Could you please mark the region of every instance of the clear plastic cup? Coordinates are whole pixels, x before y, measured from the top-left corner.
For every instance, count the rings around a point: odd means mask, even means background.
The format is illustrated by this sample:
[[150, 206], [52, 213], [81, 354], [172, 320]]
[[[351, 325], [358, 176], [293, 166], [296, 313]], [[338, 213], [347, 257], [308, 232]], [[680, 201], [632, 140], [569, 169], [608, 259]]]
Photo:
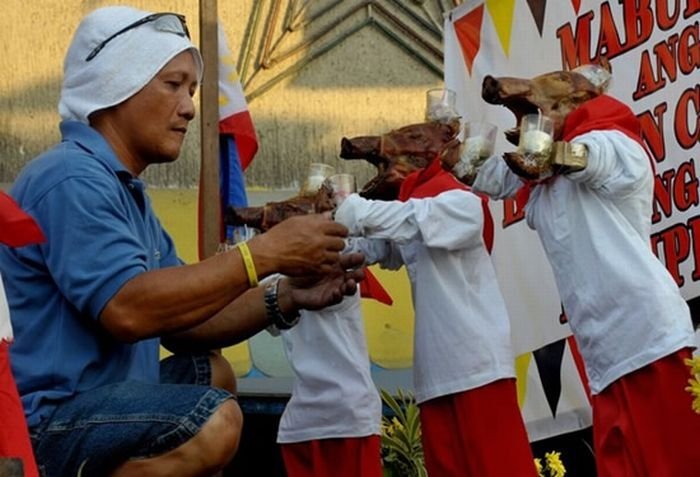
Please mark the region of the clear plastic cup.
[[335, 171], [334, 167], [330, 165], [322, 163], [311, 163], [309, 166], [308, 172], [305, 180], [302, 186], [301, 193], [303, 195], [312, 195], [316, 194], [325, 180], [336, 172]]
[[547, 116], [540, 114], [529, 114], [522, 117], [520, 128], [520, 136], [518, 150], [522, 155], [529, 156], [536, 159], [542, 160], [548, 158], [552, 152], [554, 128], [553, 121]]
[[349, 195], [357, 191], [357, 185], [355, 177], [351, 174], [342, 173], [340, 174], [335, 174], [328, 179], [331, 185], [333, 192], [333, 196], [336, 206], [340, 205]]
[[475, 175], [486, 160], [494, 153], [497, 130], [497, 126], [487, 122], [479, 121], [466, 121], [463, 126], [463, 138], [459, 162], [454, 167], [454, 171], [458, 177], [466, 177]]
[[456, 93], [452, 90], [445, 88], [430, 89], [426, 93], [426, 112], [425, 116], [427, 121], [447, 121], [459, 116], [456, 109]]

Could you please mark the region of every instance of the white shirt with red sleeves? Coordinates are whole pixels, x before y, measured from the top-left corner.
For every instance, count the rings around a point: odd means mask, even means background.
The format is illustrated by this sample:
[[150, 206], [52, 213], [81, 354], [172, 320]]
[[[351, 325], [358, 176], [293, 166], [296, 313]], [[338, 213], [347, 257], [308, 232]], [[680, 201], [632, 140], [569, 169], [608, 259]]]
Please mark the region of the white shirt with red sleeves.
[[432, 197], [402, 201], [380, 201], [366, 200], [355, 194], [348, 197], [337, 209], [334, 219], [349, 228], [351, 236], [390, 240], [394, 246], [382, 251], [376, 247], [377, 256], [366, 251], [369, 263], [378, 262], [385, 268], [397, 268], [405, 264], [412, 287], [412, 298], [415, 312], [414, 363], [413, 367], [415, 396], [418, 403], [441, 396], [469, 390], [500, 379], [514, 377], [514, 359], [511, 347], [510, 324], [491, 258], [486, 249], [482, 235], [484, 216], [481, 198], [470, 192], [456, 188]]
[[[585, 363], [591, 391], [596, 394], [621, 377], [685, 347], [694, 347], [692, 324], [688, 308], [673, 278], [651, 249], [650, 238], [654, 179], [647, 154], [640, 144], [622, 132], [614, 130], [598, 130], [582, 134], [571, 141], [587, 145], [589, 154], [587, 167], [583, 171], [557, 177], [532, 189], [526, 207], [526, 219], [529, 226], [537, 231], [552, 268], [562, 303]], [[482, 167], [473, 188], [495, 198], [513, 197], [523, 183], [498, 156], [492, 156]]]

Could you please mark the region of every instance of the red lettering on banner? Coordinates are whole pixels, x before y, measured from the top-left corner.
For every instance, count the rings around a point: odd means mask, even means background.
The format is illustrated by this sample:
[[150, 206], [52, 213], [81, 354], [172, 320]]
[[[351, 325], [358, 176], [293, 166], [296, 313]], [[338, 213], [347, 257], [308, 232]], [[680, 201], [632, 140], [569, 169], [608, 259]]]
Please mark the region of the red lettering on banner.
[[679, 49], [679, 66], [682, 73], [688, 75], [696, 69], [700, 69], [700, 32], [699, 23], [695, 21], [694, 25], [690, 25], [684, 29], [680, 36]]
[[560, 43], [562, 54], [562, 66], [566, 69], [572, 69], [579, 65], [594, 62], [602, 55], [610, 60], [646, 41], [652, 35], [654, 24], [654, 15], [651, 6], [651, 0], [619, 0], [623, 5], [623, 12], [625, 40], [621, 41], [617, 26], [609, 2], [602, 2], [600, 8], [600, 30], [595, 49], [595, 55], [591, 56], [591, 25], [595, 16], [592, 11], [587, 12], [577, 18], [575, 34], [570, 23], [561, 26], [556, 33]]
[[689, 18], [693, 15], [699, 12], [700, 12], [700, 0], [688, 0], [686, 7], [683, 14], [684, 18]]
[[675, 0], [673, 3], [672, 13], [670, 13], [670, 9], [667, 1], [656, 1], [656, 11], [657, 23], [660, 29], [665, 30], [663, 31], [669, 30], [674, 27], [678, 20], [681, 8], [680, 5], [680, 0]]
[[[674, 120], [676, 138], [680, 146], [686, 149], [690, 149], [700, 142], [700, 85], [696, 84], [694, 88], [685, 90], [681, 96], [678, 103]], [[694, 123], [690, 122], [694, 120]]]
[[700, 196], [698, 188], [699, 182], [697, 176], [694, 160], [690, 160], [681, 164], [676, 168], [667, 170], [656, 176], [655, 181], [652, 220], [652, 224], [658, 223], [663, 217], [667, 218], [671, 216], [673, 212], [673, 207], [682, 212], [700, 204]]
[[675, 173], [675, 169], [670, 169], [661, 174], [657, 174], [655, 178], [654, 195], [652, 219], [652, 224], [658, 223], [662, 219], [661, 212], [667, 219], [672, 214], [672, 205], [671, 193], [673, 180]]
[[700, 278], [700, 252], [699, 248], [700, 238], [700, 217], [696, 216], [688, 220], [688, 227], [691, 231], [691, 234], [693, 238], [693, 248], [694, 264], [692, 276], [692, 281], [698, 281]]
[[664, 102], [655, 107], [653, 113], [646, 111], [637, 116], [641, 124], [641, 135], [657, 163], [664, 161], [666, 155], [664, 130], [663, 125], [663, 117], [668, 105]]
[[636, 101], [658, 90], [665, 85], [665, 81], [661, 78], [655, 78], [653, 69], [648, 51], [642, 51], [641, 56], [640, 71], [637, 86], [632, 98]]
[[678, 224], [652, 235], [651, 239], [652, 247], [657, 256], [662, 252], [666, 267], [673, 277], [679, 287], [683, 285], [685, 281], [684, 277], [680, 274], [680, 264], [688, 258], [691, 248], [690, 231], [682, 224]]
[[[596, 57], [604, 56], [602, 57], [613, 58], [621, 53], [622, 47], [611, 10], [608, 2], [601, 4], [601, 20], [600, 31], [598, 40], [597, 53]], [[644, 0], [648, 2], [650, 0]]]
[[517, 205], [515, 200], [510, 198], [502, 200], [504, 209], [502, 227], [504, 229], [524, 219], [525, 215], [525, 208], [519, 209], [518, 210]]
[[[625, 51], [635, 47], [646, 41], [651, 36], [654, 26], [654, 14], [652, 9], [650, 0], [620, 0], [623, 6], [623, 17], [625, 22], [626, 44]], [[656, 9], [658, 10], [659, 1], [657, 0]]]
[[674, 201], [676, 208], [680, 211], [685, 211], [692, 207], [699, 205], [698, 186], [698, 180], [695, 168], [694, 161], [692, 160], [682, 163], [676, 170], [676, 179], [674, 182]]
[[591, 24], [594, 17], [593, 12], [587, 12], [577, 18], [575, 35], [573, 34], [571, 24], [568, 23], [559, 28], [556, 33], [561, 45], [562, 63], [565, 69], [572, 69], [581, 64], [585, 64], [590, 62], [591, 33]]
[[698, 30], [698, 22], [685, 28], [681, 34], [673, 34], [666, 40], [653, 46], [653, 52], [656, 60], [655, 66], [648, 51], [643, 51], [641, 55], [640, 70], [637, 87], [632, 96], [635, 101], [655, 92], [666, 85], [666, 77], [672, 82], [676, 81], [678, 74], [678, 68], [685, 75], [689, 75], [695, 70], [700, 68], [700, 46]]

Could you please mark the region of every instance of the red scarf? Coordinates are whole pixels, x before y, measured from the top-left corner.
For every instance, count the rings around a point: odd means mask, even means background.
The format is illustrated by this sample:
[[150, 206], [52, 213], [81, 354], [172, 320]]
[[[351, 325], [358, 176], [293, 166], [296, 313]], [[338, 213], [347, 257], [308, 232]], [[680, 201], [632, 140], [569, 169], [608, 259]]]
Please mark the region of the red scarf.
[[[601, 95], [586, 102], [572, 112], [566, 117], [562, 133], [562, 140], [567, 141], [588, 132], [596, 130], [618, 130], [645, 147], [641, 137], [641, 124], [633, 112], [627, 105], [608, 95]], [[518, 209], [522, 210], [529, 198], [530, 192], [534, 186], [538, 185], [538, 181], [527, 181], [517, 192], [515, 198]], [[652, 169], [654, 169], [654, 165], [650, 158]]]
[[41, 230], [33, 218], [24, 212], [10, 196], [0, 191], [0, 243], [13, 247], [18, 247], [30, 244], [44, 242], [45, 238]]
[[[453, 175], [442, 168], [439, 158], [435, 158], [426, 168], [414, 172], [408, 175], [402, 183], [399, 193], [399, 200], [405, 201], [411, 198], [426, 198], [436, 196], [443, 192], [456, 189], [470, 191], [470, 188], [458, 181]], [[488, 205], [488, 198], [478, 194], [481, 199], [484, 218], [484, 223], [483, 236], [486, 247], [490, 254], [493, 246], [494, 232], [494, 223]]]

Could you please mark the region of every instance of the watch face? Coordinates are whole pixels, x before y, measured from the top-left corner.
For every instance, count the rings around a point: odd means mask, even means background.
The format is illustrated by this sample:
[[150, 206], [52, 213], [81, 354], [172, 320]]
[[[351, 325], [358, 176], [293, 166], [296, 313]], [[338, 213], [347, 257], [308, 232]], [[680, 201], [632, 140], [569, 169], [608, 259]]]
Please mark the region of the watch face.
[[297, 310], [294, 317], [286, 318], [279, 307], [278, 298], [278, 288], [280, 279], [278, 278], [266, 286], [264, 294], [264, 300], [267, 318], [274, 326], [281, 330], [289, 329], [298, 323], [300, 316]]

